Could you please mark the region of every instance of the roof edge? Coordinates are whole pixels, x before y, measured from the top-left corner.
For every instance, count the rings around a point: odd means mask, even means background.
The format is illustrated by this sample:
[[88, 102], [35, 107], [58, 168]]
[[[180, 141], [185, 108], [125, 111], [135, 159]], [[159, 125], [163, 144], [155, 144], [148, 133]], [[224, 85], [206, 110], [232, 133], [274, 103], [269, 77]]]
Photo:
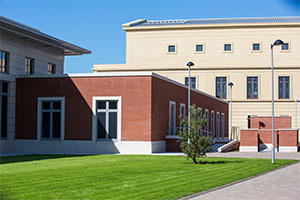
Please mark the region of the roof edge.
[[123, 28], [130, 27], [136, 25], [141, 24], [148, 21], [145, 19], [139, 19], [134, 21], [133, 21], [123, 24], [122, 25]]

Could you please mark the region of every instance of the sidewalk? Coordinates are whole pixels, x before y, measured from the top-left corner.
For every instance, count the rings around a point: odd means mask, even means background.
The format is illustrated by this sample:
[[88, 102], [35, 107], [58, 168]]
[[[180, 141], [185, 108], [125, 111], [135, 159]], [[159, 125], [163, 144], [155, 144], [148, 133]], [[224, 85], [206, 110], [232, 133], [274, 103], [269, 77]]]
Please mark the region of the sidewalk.
[[[190, 199], [197, 200], [213, 200], [217, 199], [228, 200], [242, 199], [259, 200], [267, 199], [272, 200], [292, 200], [300, 198], [300, 191], [299, 187], [300, 183], [300, 162], [292, 165], [266, 174], [261, 176], [256, 177], [252, 179], [242, 182], [217, 190], [200, 195]], [[247, 153], [231, 152], [229, 153], [209, 153], [207, 157], [232, 157], [255, 158], [271, 158], [271, 152], [257, 153]], [[295, 159], [300, 160], [300, 153], [276, 153], [276, 159]]]

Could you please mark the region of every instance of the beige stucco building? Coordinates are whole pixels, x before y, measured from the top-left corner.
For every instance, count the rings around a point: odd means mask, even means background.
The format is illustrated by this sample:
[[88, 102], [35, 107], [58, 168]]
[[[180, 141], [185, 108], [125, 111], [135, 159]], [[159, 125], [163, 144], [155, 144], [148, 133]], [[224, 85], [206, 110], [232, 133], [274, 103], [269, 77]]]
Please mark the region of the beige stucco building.
[[[270, 18], [209, 19], [185, 20], [156, 20], [152, 21], [140, 20], [121, 25], [126, 32], [126, 64], [100, 65], [94, 65], [93, 72], [144, 71], [151, 71], [183, 83], [188, 75], [186, 63], [191, 61], [196, 65], [192, 67], [192, 85], [204, 92], [230, 100], [229, 82], [233, 82], [233, 125], [242, 128], [247, 128], [247, 121], [248, 115], [271, 115], [271, 51], [270, 46], [277, 38], [282, 40], [286, 43], [282, 46], [274, 46], [275, 115], [292, 115], [292, 127], [295, 128], [295, 98], [300, 96], [300, 17], [272, 17]], [[300, 125], [300, 112], [298, 112], [298, 125]]]

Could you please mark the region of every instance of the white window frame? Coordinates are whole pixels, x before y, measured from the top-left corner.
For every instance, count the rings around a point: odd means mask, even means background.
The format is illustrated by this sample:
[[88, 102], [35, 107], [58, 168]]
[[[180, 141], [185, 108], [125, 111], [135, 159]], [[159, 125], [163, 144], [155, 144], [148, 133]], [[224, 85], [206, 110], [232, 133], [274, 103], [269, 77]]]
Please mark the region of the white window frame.
[[212, 110], [211, 113], [211, 131], [212, 135], [210, 136], [215, 137], [215, 111]]
[[205, 127], [205, 135], [208, 136], [209, 128], [209, 110], [207, 109], [205, 109], [206, 120], [207, 120]]
[[[184, 121], [186, 118], [186, 105], [182, 103], [180, 103], [180, 116], [183, 117]], [[182, 124], [180, 120], [180, 129], [182, 132], [183, 128], [182, 126], [184, 125]], [[183, 112], [182, 114], [182, 110], [183, 108]]]
[[[176, 135], [176, 102], [172, 101], [169, 101], [169, 124], [168, 122], [169, 126], [168, 131], [168, 135]], [[175, 124], [174, 125], [174, 134], [172, 134], [171, 125], [171, 116], [172, 118], [171, 113], [171, 108], [172, 106], [170, 105], [174, 105], [174, 114], [173, 119]]]
[[221, 113], [221, 135], [222, 139], [224, 139], [225, 133], [225, 118], [224, 113]]
[[[111, 141], [118, 142], [122, 141], [122, 131], [121, 127], [122, 117], [122, 97], [120, 96], [93, 96], [93, 114], [92, 119], [93, 117], [92, 128], [92, 139], [94, 142], [99, 141]], [[97, 136], [97, 101], [117, 101], [117, 139], [98, 139]]]
[[[37, 127], [37, 140], [39, 141], [43, 140], [42, 141], [46, 140], [46, 141], [50, 140], [57, 141], [62, 141], [64, 140], [65, 120], [65, 97], [38, 97], [38, 111], [37, 116], [38, 114]], [[61, 101], [61, 137], [59, 138], [42, 138], [42, 102], [44, 101]]]
[[220, 114], [221, 113], [217, 112], [216, 117], [216, 138], [219, 139], [220, 137]]

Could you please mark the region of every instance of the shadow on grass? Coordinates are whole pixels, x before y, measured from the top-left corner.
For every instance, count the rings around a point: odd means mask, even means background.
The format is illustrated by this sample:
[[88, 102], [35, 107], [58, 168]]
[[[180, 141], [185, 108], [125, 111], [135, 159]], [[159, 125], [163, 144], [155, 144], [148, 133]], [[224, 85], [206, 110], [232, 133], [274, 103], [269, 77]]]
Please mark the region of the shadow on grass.
[[[232, 163], [230, 164], [237, 163], [241, 163], [245, 161], [237, 160], [227, 160], [211, 161], [202, 161], [200, 160], [201, 163], [197, 163], [198, 165], [209, 164], [227, 164]], [[193, 164], [191, 160], [190, 162], [185, 162], [185, 164]]]
[[0, 157], [0, 164], [14, 163], [19, 162], [35, 161], [38, 160], [52, 159], [63, 158], [70, 157], [74, 157], [91, 156], [89, 155], [64, 155], [60, 154], [56, 155], [38, 154], [34, 155], [28, 155], [14, 156]]

